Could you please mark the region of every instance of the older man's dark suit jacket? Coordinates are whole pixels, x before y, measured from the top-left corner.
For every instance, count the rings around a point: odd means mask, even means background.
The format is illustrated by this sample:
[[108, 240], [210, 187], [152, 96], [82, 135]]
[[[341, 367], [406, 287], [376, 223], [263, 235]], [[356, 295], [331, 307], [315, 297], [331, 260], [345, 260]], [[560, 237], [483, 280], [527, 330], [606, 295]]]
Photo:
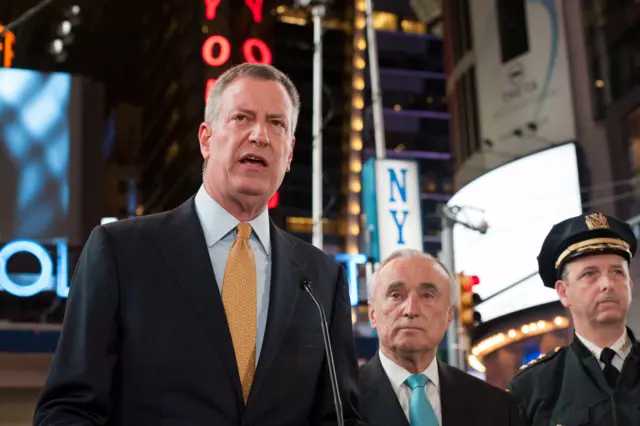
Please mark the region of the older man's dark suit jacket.
[[[515, 401], [508, 393], [481, 380], [438, 361], [438, 366], [442, 415], [442, 426], [524, 426], [523, 420], [519, 415]], [[361, 399], [360, 410], [365, 420], [369, 426], [409, 426], [407, 419], [377, 354], [361, 368], [360, 373]]]
[[271, 225], [272, 253], [271, 291], [265, 340], [247, 406], [243, 401], [234, 352], [220, 293], [217, 286], [203, 233], [192, 198], [171, 212], [117, 222], [96, 228], [86, 244], [73, 277], [63, 328], [51, 370], [35, 412], [35, 425], [212, 426], [273, 426], [334, 425], [336, 421], [318, 311], [308, 294], [301, 290], [301, 282], [308, 279], [327, 314], [343, 406], [347, 425], [361, 425], [358, 412], [357, 364], [352, 333], [349, 297], [344, 270], [324, 253]]

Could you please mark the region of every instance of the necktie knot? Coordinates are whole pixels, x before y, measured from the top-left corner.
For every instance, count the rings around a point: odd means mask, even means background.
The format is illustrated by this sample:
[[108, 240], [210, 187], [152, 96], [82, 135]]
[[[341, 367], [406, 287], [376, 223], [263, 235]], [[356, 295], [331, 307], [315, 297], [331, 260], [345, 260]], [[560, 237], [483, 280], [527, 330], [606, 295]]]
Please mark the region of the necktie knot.
[[601, 353], [600, 360], [605, 364], [609, 365], [613, 362], [612, 361], [616, 354], [616, 352], [610, 348], [604, 348]]
[[247, 223], [241, 223], [237, 225], [236, 230], [237, 232], [236, 239], [247, 239], [251, 236], [252, 229], [251, 225]]
[[428, 382], [428, 378], [423, 374], [416, 374], [409, 376], [406, 380], [407, 385], [413, 390], [417, 388], [424, 388]]

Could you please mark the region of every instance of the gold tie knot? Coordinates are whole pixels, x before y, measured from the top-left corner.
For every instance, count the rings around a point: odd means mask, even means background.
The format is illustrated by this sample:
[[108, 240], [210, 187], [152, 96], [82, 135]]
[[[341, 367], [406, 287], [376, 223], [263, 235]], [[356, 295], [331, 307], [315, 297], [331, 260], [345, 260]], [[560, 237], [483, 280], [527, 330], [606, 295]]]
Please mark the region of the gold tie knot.
[[251, 225], [247, 223], [240, 223], [237, 227], [237, 232], [236, 239], [247, 239], [251, 236], [252, 229]]

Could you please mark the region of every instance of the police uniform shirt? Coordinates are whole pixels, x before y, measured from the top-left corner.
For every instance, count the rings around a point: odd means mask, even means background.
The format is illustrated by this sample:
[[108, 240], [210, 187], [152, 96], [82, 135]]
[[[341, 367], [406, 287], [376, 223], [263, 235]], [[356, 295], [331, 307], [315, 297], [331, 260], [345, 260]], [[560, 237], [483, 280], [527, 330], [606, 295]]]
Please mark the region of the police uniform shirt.
[[[616, 354], [612, 360], [612, 365], [619, 371], [621, 371], [625, 360], [629, 354], [632, 347], [631, 343], [626, 330], [617, 341], [610, 347]], [[598, 361], [601, 368], [604, 369], [605, 365], [600, 359], [600, 356], [603, 349], [588, 340], [576, 331], [575, 333], [577, 337], [581, 342], [593, 355]]]

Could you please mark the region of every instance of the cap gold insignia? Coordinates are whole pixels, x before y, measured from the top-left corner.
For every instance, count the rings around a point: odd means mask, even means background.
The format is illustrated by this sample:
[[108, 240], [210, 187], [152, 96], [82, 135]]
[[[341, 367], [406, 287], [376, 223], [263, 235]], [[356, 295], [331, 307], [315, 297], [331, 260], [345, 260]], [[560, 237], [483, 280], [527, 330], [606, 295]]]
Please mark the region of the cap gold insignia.
[[608, 222], [605, 216], [599, 213], [595, 213], [589, 215], [585, 217], [586, 224], [589, 230], [605, 229], [609, 228]]

